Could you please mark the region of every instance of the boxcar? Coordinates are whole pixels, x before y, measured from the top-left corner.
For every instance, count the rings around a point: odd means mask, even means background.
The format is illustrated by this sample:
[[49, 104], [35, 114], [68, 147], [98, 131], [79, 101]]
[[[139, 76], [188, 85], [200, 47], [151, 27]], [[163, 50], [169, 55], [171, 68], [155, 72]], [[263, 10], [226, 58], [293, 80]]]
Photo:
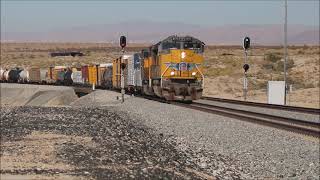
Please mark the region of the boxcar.
[[40, 83], [41, 81], [40, 70], [41, 69], [37, 67], [33, 67], [29, 69], [29, 78], [31, 83]]

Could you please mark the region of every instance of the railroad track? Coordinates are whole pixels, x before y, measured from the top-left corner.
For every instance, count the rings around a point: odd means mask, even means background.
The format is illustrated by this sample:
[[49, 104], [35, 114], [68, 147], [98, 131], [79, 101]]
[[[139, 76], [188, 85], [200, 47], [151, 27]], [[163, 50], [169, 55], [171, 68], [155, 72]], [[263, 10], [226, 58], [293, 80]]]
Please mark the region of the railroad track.
[[226, 99], [210, 97], [205, 97], [205, 96], [200, 99], [219, 102], [235, 104], [250, 106], [255, 107], [261, 107], [270, 109], [274, 109], [281, 110], [299, 112], [304, 113], [315, 114], [320, 115], [320, 109], [313, 108], [309, 108], [292, 106], [287, 106], [271, 104], [262, 103], [254, 102], [242, 101], [238, 100]]
[[309, 136], [320, 138], [320, 123], [318, 122], [305, 121], [296, 119], [278, 116], [267, 114], [249, 111], [236, 109], [225, 107], [195, 102], [191, 104], [187, 104], [175, 102], [171, 104], [173, 104], [184, 107], [201, 111], [220, 115], [237, 119], [250, 122], [264, 125], [293, 132]]
[[[230, 108], [222, 106], [218, 106], [210, 104], [201, 103], [197, 102], [187, 103], [167, 101], [158, 97], [138, 95], [138, 97], [160, 102], [162, 103], [166, 103], [184, 107], [210, 113], [216, 114], [233, 118], [241, 120], [264, 125], [297, 133], [301, 134], [315, 137], [320, 138], [320, 123], [318, 122], [307, 121], [291, 118], [261, 113], [256, 112], [237, 109]], [[233, 100], [221, 99], [217, 98], [203, 97], [203, 99], [214, 101], [215, 100], [221, 102], [226, 102], [230, 103], [246, 105], [251, 106], [265, 107], [267, 108], [278, 109], [279, 105], [274, 105], [259, 103], [248, 102], [244, 102]], [[318, 109], [304, 108], [288, 106], [284, 106], [284, 109], [281, 105], [279, 109], [285, 110], [292, 111], [305, 112], [314, 114], [318, 114], [319, 109]], [[88, 87], [74, 87], [75, 92], [89, 93], [93, 90]], [[307, 111], [303, 110], [307, 109]]]

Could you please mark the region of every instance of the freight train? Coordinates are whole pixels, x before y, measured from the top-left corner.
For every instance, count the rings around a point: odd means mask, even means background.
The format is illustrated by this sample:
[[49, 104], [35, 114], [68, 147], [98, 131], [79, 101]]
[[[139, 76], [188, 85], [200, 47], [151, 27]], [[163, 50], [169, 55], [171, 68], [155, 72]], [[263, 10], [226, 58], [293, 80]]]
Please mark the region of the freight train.
[[127, 92], [161, 97], [167, 100], [175, 100], [190, 101], [198, 99], [202, 96], [202, 92], [204, 87], [203, 62], [204, 43], [196, 38], [189, 36], [169, 36], [169, 37], [139, 52], [130, 54], [125, 54], [116, 59], [112, 63], [100, 64], [92, 64], [73, 67], [61, 66], [54, 66], [47, 68], [40, 68], [34, 67], [26, 69], [15, 68], [13, 69], [0, 69], [0, 81], [4, 82], [21, 83], [56, 84], [63, 85], [94, 86], [106, 89], [121, 89], [121, 74], [124, 78], [124, 87]]

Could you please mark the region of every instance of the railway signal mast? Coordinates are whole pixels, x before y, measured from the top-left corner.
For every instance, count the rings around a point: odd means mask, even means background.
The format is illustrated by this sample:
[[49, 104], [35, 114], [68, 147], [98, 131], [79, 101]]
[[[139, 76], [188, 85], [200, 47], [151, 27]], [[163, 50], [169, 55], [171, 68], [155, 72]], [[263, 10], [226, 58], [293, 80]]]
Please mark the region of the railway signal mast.
[[120, 59], [121, 63], [120, 61], [121, 67], [120, 65], [121, 69], [121, 88], [122, 104], [124, 101], [124, 96], [125, 92], [124, 87], [124, 73], [123, 73], [126, 66], [126, 64], [122, 61], [125, 50], [124, 49], [126, 46], [126, 38], [125, 36], [121, 36], [120, 39], [120, 45], [122, 49], [121, 52], [122, 50], [122, 57]]
[[245, 102], [247, 99], [247, 90], [248, 86], [247, 77], [247, 72], [249, 69], [249, 64], [247, 64], [247, 58], [248, 60], [247, 55], [248, 50], [250, 47], [250, 39], [249, 37], [245, 37], [243, 41], [243, 45], [245, 57], [244, 66], [243, 64], [244, 74], [243, 88], [244, 98]]

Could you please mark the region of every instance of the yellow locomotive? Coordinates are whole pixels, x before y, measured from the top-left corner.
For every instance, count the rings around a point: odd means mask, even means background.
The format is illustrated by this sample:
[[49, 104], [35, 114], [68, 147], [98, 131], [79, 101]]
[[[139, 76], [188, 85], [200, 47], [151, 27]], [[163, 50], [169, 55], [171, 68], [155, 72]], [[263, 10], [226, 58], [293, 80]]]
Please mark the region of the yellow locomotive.
[[203, 58], [204, 46], [205, 45], [202, 41], [190, 36], [169, 36], [169, 37], [153, 45], [148, 49], [142, 51], [141, 55], [143, 60], [142, 63], [143, 68], [142, 77], [143, 81], [142, 86], [142, 93], [149, 95], [154, 95], [165, 98], [167, 100], [184, 100], [189, 101], [199, 99], [202, 95], [204, 82], [203, 67], [204, 56]]

